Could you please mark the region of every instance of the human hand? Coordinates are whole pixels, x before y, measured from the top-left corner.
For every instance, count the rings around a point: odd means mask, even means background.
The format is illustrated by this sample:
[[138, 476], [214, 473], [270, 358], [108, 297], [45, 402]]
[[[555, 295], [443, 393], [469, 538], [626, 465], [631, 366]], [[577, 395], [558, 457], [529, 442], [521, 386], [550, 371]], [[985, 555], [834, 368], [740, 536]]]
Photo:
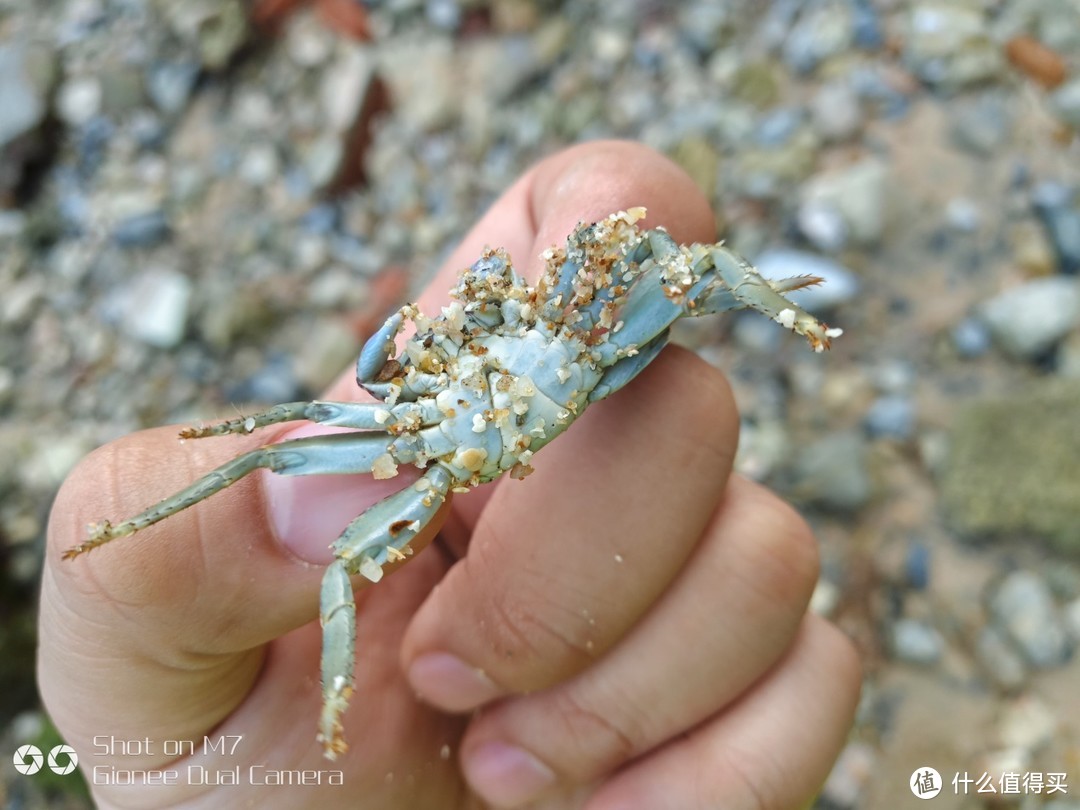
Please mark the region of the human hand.
[[[222, 462], [258, 445], [321, 430], [307, 426], [180, 445], [174, 427], [143, 431], [96, 450], [69, 476], [53, 508], [41, 603], [39, 681], [50, 715], [80, 756], [101, 807], [207, 806], [423, 808], [530, 807], [598, 810], [803, 807], [824, 779], [851, 725], [860, 671], [850, 644], [829, 624], [804, 612], [818, 572], [815, 542], [801, 519], [766, 489], [731, 474], [739, 420], [723, 375], [686, 351], [669, 348], [623, 392], [588, 409], [564, 439], [543, 450], [528, 481], [503, 480], [452, 501], [412, 546], [418, 551], [440, 531], [441, 541], [374, 587], [359, 578], [356, 690], [344, 721], [349, 753], [329, 764], [314, 739], [320, 701], [318, 591], [328, 546], [348, 521], [402, 482], [375, 482], [368, 476], [286, 478], [260, 473], [144, 532], [73, 562], [59, 562], [62, 550], [84, 540], [87, 522], [134, 513]], [[679, 242], [712, 241], [712, 217], [706, 202], [683, 172], [650, 150], [624, 143], [593, 143], [562, 152], [533, 168], [478, 222], [420, 300], [422, 310], [437, 313], [455, 276], [487, 244], [502, 246], [535, 278], [538, 254], [585, 221], [639, 204], [649, 207], [647, 226], [666, 225]], [[340, 771], [343, 784], [291, 787], [256, 784], [271, 771]], [[111, 773], [177, 770], [175, 785], [109, 785]], [[238, 769], [239, 786], [192, 784], [187, 766], [196, 774]], [[361, 399], [349, 372], [328, 392], [329, 399]], [[226, 754], [202, 754], [203, 737], [240, 741]], [[193, 754], [177, 759], [181, 742], [192, 741]]]

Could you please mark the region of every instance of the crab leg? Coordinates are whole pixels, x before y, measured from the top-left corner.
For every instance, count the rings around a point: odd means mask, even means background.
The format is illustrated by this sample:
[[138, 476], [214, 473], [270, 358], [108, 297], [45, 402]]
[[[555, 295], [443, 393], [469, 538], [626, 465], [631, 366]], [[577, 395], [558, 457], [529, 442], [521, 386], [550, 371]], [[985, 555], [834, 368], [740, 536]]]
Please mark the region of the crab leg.
[[322, 627], [322, 654], [321, 661], [323, 702], [317, 739], [323, 743], [325, 756], [332, 761], [348, 749], [344, 740], [341, 716], [347, 708], [354, 686], [356, 626], [355, 600], [349, 575], [343, 561], [335, 560], [327, 569], [323, 577], [320, 595], [320, 620]]
[[713, 247], [707, 254], [722, 284], [706, 294], [694, 314], [706, 314], [737, 308], [749, 307], [757, 310], [773, 320], [807, 338], [814, 350], [819, 352], [829, 348], [830, 340], [842, 334], [842, 330], [829, 328], [783, 296], [782, 292], [812, 285], [821, 281], [814, 277], [798, 277], [775, 281], [768, 280], [746, 261], [733, 252], [722, 247]]
[[382, 577], [381, 565], [389, 560], [405, 559], [408, 552], [407, 543], [432, 520], [444, 501], [454, 477], [444, 468], [435, 464], [416, 483], [372, 506], [350, 524], [332, 547], [338, 559], [331, 564], [324, 575], [320, 599], [320, 616], [323, 629], [322, 668], [323, 707], [319, 723], [319, 740], [323, 743], [325, 756], [332, 760], [347, 750], [341, 719], [354, 688], [356, 621], [355, 600], [349, 575], [358, 572], [375, 583]]
[[108, 521], [90, 525], [90, 539], [65, 551], [62, 558], [68, 559], [91, 550], [116, 538], [131, 535], [203, 500], [230, 486], [257, 469], [264, 468], [278, 474], [291, 475], [369, 473], [377, 459], [388, 453], [396, 438], [386, 433], [341, 434], [298, 439], [267, 446], [244, 454], [222, 465], [183, 489], [140, 514], [114, 525]]
[[382, 576], [381, 566], [387, 562], [405, 558], [407, 545], [435, 516], [445, 499], [454, 478], [449, 470], [438, 464], [431, 467], [412, 485], [376, 503], [351, 522], [331, 547], [336, 557], [344, 561], [349, 573], [359, 573], [373, 582], [378, 582]]
[[184, 429], [180, 434], [181, 438], [190, 439], [231, 434], [248, 434], [259, 428], [288, 421], [305, 420], [327, 425], [373, 430], [386, 430], [400, 422], [415, 425], [432, 425], [444, 418], [433, 402], [425, 403], [408, 402], [393, 406], [380, 403], [366, 403], [313, 401], [279, 404], [264, 412], [246, 417], [241, 417], [204, 427]]

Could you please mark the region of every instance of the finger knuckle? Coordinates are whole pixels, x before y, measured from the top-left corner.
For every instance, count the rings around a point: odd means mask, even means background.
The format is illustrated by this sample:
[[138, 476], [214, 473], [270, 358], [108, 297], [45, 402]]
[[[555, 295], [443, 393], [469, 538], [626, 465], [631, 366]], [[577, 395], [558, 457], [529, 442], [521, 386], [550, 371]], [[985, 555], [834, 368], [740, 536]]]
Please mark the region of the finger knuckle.
[[558, 720], [561, 757], [568, 775], [580, 781], [589, 780], [620, 765], [640, 752], [638, 740], [642, 739], [642, 731], [631, 706], [625, 705], [618, 711], [610, 711], [582, 700], [574, 691], [567, 689], [555, 696], [551, 711]]
[[482, 564], [469, 579], [479, 591], [486, 591], [485, 598], [477, 603], [481, 612], [477, 622], [492, 660], [486, 665], [498, 682], [515, 691], [531, 691], [544, 688], [586, 667], [596, 656], [587, 615], [575, 613], [558, 602], [557, 591], [547, 586], [541, 574], [519, 569], [513, 577], [484, 575]]
[[809, 526], [795, 510], [770, 492], [758, 488], [756, 498], [746, 506], [751, 511], [752, 519], [757, 525], [751, 534], [755, 541], [746, 545], [745, 570], [752, 573], [756, 587], [767, 599], [776, 604], [789, 606], [794, 612], [802, 613], [816, 584], [820, 568], [819, 552], [816, 540]]

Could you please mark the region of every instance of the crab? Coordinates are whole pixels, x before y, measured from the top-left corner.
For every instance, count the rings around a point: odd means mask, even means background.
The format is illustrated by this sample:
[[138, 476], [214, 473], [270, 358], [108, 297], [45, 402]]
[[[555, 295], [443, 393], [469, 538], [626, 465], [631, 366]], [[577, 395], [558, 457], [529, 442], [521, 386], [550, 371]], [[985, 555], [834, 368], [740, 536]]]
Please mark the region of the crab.
[[[663, 228], [639, 229], [645, 209], [637, 207], [575, 228], [563, 249], [552, 248], [541, 254], [546, 266], [535, 286], [526, 284], [502, 249], [489, 249], [461, 275], [440, 315], [429, 319], [410, 303], [394, 313], [363, 347], [357, 363], [357, 381], [377, 402], [314, 401], [280, 404], [258, 414], [180, 432], [183, 439], [242, 434], [287, 421], [304, 420], [358, 431], [283, 441], [241, 455], [127, 521], [92, 523], [88, 539], [63, 553], [69, 559], [136, 532], [192, 506], [260, 468], [282, 475], [369, 473], [380, 479], [396, 477], [400, 465], [412, 464], [424, 471], [418, 480], [359, 514], [330, 546], [334, 559], [324, 574], [320, 598], [323, 706], [317, 736], [330, 760], [348, 750], [341, 721], [354, 686], [356, 613], [351, 576], [357, 574], [378, 583], [386, 563], [404, 560], [412, 553], [409, 544], [433, 518], [452, 492], [463, 492], [503, 476], [526, 478], [536, 452], [565, 432], [590, 405], [619, 391], [655, 359], [668, 341], [669, 326], [681, 317], [752, 308], [805, 337], [816, 352], [826, 350], [842, 330], [828, 327], [784, 297], [784, 293], [821, 282], [814, 276], [771, 281], [722, 243], [679, 246]], [[410, 324], [414, 329], [395, 358], [398, 339]]]

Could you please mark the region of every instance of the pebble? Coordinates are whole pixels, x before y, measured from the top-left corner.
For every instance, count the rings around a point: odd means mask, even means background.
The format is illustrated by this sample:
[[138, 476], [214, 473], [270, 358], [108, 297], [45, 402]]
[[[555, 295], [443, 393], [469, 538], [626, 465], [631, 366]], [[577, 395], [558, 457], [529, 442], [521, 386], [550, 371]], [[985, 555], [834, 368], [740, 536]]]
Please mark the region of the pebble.
[[936, 628], [922, 621], [914, 619], [901, 619], [893, 623], [891, 630], [891, 648], [894, 656], [899, 660], [923, 666], [931, 666], [940, 660], [945, 648], [945, 641]]
[[783, 46], [783, 57], [786, 64], [796, 73], [809, 73], [825, 60], [851, 47], [854, 34], [850, 5], [846, 0], [827, 0], [820, 3], [806, 5], [788, 34]]
[[951, 229], [963, 233], [970, 233], [978, 230], [981, 220], [981, 211], [977, 203], [969, 198], [961, 197], [949, 199], [945, 209], [945, 221]]
[[37, 128], [43, 121], [48, 110], [48, 94], [55, 70], [50, 61], [42, 60], [39, 52], [30, 53], [23, 47], [16, 44], [0, 43], [0, 147], [4, 147], [14, 139]]
[[1064, 123], [1075, 128], [1080, 128], [1080, 76], [1064, 84], [1051, 95], [1050, 101], [1051, 109]]
[[788, 293], [793, 301], [814, 314], [826, 313], [852, 301], [858, 293], [860, 284], [858, 278], [854, 273], [833, 260], [812, 253], [786, 248], [771, 248], [754, 257], [754, 264], [762, 275], [770, 279], [778, 279], [808, 275], [823, 278], [825, 283]]
[[1005, 352], [1019, 359], [1036, 359], [1052, 348], [1066, 335], [1080, 324], [1080, 278], [1049, 277], [1032, 280], [1006, 290], [981, 305], [978, 309], [978, 316], [990, 331], [995, 341]]
[[209, 70], [216, 71], [225, 68], [247, 40], [250, 33], [246, 11], [241, 0], [189, 0], [183, 3], [162, 3], [166, 17], [174, 32], [183, 40], [196, 47], [202, 65]]
[[276, 149], [273, 145], [265, 143], [251, 145], [247, 148], [239, 163], [238, 170], [239, 177], [247, 183], [253, 186], [264, 186], [269, 184], [279, 176], [281, 165]]
[[178, 114], [186, 107], [200, 74], [200, 66], [195, 61], [157, 61], [147, 68], [145, 80], [147, 94], [154, 105], [163, 113], [170, 115]]
[[177, 346], [184, 337], [193, 288], [187, 277], [175, 271], [167, 270], [152, 270], [139, 275], [125, 292], [125, 301], [120, 315], [122, 328], [131, 336], [151, 346], [158, 348], [171, 348]]
[[864, 421], [864, 427], [871, 438], [883, 438], [904, 441], [911, 439], [914, 434], [916, 418], [915, 407], [910, 397], [903, 395], [890, 395], [880, 397], [873, 402], [867, 412]]
[[1007, 575], [990, 597], [989, 607], [994, 620], [1018, 647], [1030, 665], [1040, 669], [1058, 666], [1066, 661], [1070, 652], [1069, 640], [1061, 616], [1046, 582], [1032, 571], [1018, 570]]
[[914, 542], [909, 547], [905, 555], [903, 568], [905, 580], [913, 589], [921, 591], [926, 589], [930, 583], [932, 556], [929, 546], [921, 542]]
[[863, 116], [858, 96], [850, 82], [839, 80], [824, 83], [812, 96], [810, 102], [810, 118], [816, 132], [827, 141], [845, 141], [856, 136], [863, 126]]
[[[1057, 272], [1058, 260], [1046, 226], [1034, 219], [1026, 219], [1015, 224], [1008, 232], [1014, 261], [1028, 276], [1046, 276]], [[1047, 226], [1052, 229], [1056, 226], [1056, 221]]]
[[984, 672], [996, 686], [1006, 692], [1015, 692], [1023, 687], [1027, 679], [1027, 665], [1005, 635], [994, 625], [986, 625], [978, 634], [975, 645], [975, 656]]
[[954, 114], [950, 117], [949, 132], [953, 143], [976, 156], [989, 157], [996, 155], [1009, 138], [1013, 127], [1010, 111], [1005, 99], [1000, 93], [988, 92], [973, 98], [964, 98], [956, 100], [953, 104]]
[[974, 317], [969, 317], [960, 321], [951, 331], [950, 335], [954, 346], [958, 354], [964, 358], [971, 359], [983, 356], [989, 351], [992, 345], [992, 338], [990, 330], [982, 320]]
[[163, 210], [152, 210], [128, 217], [117, 222], [111, 233], [112, 238], [117, 245], [126, 248], [141, 248], [150, 247], [159, 244], [167, 239], [170, 233], [168, 221]]
[[45, 123], [49, 108], [49, 97], [56, 79], [57, 69], [54, 56], [49, 49], [42, 47], [25, 47], [0, 41], [0, 199], [19, 188], [22, 181], [24, 168], [42, 157], [49, 150], [45, 140], [34, 137]]
[[1019, 748], [1035, 753], [1047, 746], [1055, 738], [1058, 728], [1057, 714], [1039, 697], [1032, 695], [1023, 695], [1006, 703], [997, 722], [999, 742], [1008, 748]]
[[863, 438], [853, 431], [845, 431], [825, 435], [797, 451], [792, 468], [792, 481], [789, 494], [798, 499], [821, 507], [846, 513], [855, 512], [868, 502], [872, 494], [866, 447]]
[[1080, 598], [1076, 598], [1065, 605], [1063, 609], [1063, 616], [1065, 624], [1075, 647], [1080, 647]]
[[888, 178], [888, 168], [884, 162], [876, 158], [867, 158], [842, 169], [834, 170], [814, 176], [803, 185], [801, 206], [831, 207], [843, 219], [849, 239], [855, 244], [864, 246], [876, 244], [883, 235], [885, 219], [886, 182]]
[[1080, 274], [1080, 206], [1073, 191], [1052, 183], [1043, 183], [1033, 191], [1033, 206], [1050, 239], [1061, 273], [1072, 275]]
[[1004, 58], [1000, 49], [989, 40], [986, 13], [978, 6], [937, 0], [912, 4], [909, 16], [907, 34], [904, 44], [904, 56], [907, 63], [918, 76], [928, 83], [951, 89], [983, 81], [1000, 74], [1004, 66]]

